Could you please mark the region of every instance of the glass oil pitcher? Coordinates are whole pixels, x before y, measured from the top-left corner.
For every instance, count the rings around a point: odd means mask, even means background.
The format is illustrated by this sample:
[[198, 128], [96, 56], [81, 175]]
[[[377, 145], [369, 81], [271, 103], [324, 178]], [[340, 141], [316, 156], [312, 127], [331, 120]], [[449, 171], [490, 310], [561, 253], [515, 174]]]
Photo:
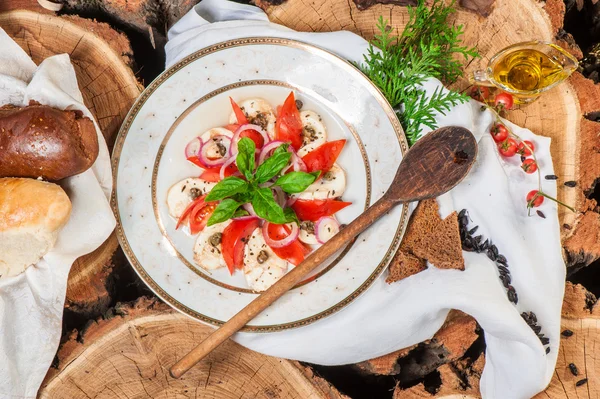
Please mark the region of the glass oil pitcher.
[[475, 85], [496, 87], [513, 95], [516, 104], [524, 104], [532, 102], [538, 98], [540, 94], [556, 86], [570, 76], [578, 68], [578, 61], [563, 49], [555, 44], [539, 41], [529, 41], [520, 43], [507, 47], [491, 58], [486, 69], [474, 72], [470, 80]]

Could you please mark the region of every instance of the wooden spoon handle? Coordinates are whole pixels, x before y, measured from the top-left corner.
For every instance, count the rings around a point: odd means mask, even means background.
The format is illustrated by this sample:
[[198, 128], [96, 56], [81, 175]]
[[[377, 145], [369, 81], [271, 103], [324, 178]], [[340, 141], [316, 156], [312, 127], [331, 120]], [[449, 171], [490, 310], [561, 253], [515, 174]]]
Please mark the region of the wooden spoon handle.
[[279, 298], [291, 289], [309, 273], [372, 224], [396, 204], [385, 195], [351, 223], [342, 229], [332, 239], [308, 256], [301, 264], [294, 268], [268, 289], [261, 294], [249, 304], [209, 336], [200, 344], [170, 368], [170, 375], [177, 379], [217, 347], [238, 331]]

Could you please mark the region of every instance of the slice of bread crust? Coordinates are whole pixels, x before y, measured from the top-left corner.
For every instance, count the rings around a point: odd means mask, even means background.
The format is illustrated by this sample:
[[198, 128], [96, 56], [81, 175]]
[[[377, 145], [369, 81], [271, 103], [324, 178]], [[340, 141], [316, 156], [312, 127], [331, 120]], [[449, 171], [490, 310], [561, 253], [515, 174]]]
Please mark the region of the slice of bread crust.
[[439, 208], [436, 199], [421, 201], [414, 212], [400, 247], [389, 267], [389, 272], [386, 281], [390, 283], [398, 281], [427, 269], [426, 260], [441, 269], [453, 269], [464, 270], [464, 260], [462, 254], [462, 246], [460, 236], [457, 213], [453, 212], [443, 220], [439, 217]]

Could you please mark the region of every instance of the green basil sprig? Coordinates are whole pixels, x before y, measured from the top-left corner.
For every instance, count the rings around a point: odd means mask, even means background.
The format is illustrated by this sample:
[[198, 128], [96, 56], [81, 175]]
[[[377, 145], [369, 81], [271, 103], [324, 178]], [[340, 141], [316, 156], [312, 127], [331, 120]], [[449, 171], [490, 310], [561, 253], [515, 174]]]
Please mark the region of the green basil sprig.
[[272, 223], [279, 224], [299, 222], [295, 212], [290, 208], [283, 209], [275, 200], [270, 187], [279, 186], [286, 193], [293, 194], [302, 192], [319, 177], [320, 171], [310, 173], [302, 172], [291, 172], [278, 178], [272, 185], [267, 187], [261, 186], [275, 178], [289, 162], [292, 154], [288, 151], [288, 144], [283, 144], [274, 150], [272, 155], [256, 168], [255, 154], [256, 150], [255, 144], [250, 138], [242, 138], [238, 143], [238, 151], [236, 162], [238, 169], [247, 180], [232, 176], [225, 178], [214, 187], [206, 197], [204, 201], [221, 201], [208, 221], [208, 226], [223, 222], [231, 218], [247, 215], [247, 212], [239, 208], [245, 203], [251, 203], [258, 216]]

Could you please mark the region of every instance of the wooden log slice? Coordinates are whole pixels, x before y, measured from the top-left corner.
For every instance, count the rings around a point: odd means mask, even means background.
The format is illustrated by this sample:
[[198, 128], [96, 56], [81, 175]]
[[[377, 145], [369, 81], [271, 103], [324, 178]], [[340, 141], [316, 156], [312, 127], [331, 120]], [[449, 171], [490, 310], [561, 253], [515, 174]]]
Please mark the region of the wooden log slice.
[[66, 399], [91, 398], [188, 398], [257, 398], [340, 399], [345, 398], [326, 382], [299, 363], [258, 354], [230, 341], [221, 346], [183, 377], [177, 380], [169, 376], [168, 369], [177, 360], [209, 335], [213, 329], [178, 313], [155, 299], [142, 298], [132, 305], [119, 305], [115, 310], [118, 316], [92, 324], [80, 337], [79, 343], [74, 337], [63, 345], [58, 354], [58, 367], [50, 370], [39, 392], [39, 398]]
[[[95, 117], [110, 147], [111, 148], [119, 128], [129, 109], [142, 89], [131, 69], [132, 61], [129, 41], [125, 36], [113, 30], [109, 25], [73, 16], [62, 17], [21, 10], [0, 13], [0, 25], [32, 58], [35, 63], [39, 64], [46, 58], [55, 54], [68, 53], [75, 68], [79, 85], [86, 105]], [[95, 317], [109, 305], [110, 295], [106, 286], [106, 279], [112, 268], [112, 257], [118, 246], [114, 232], [103, 245], [95, 251], [78, 259], [71, 269], [68, 285], [66, 306], [87, 316], [91, 314]]]
[[[592, 191], [600, 174], [600, 124], [585, 119], [584, 115], [600, 109], [599, 101], [594, 101], [590, 91], [597, 95], [582, 76], [576, 73], [570, 80], [540, 97], [536, 102], [509, 113], [508, 119], [541, 135], [552, 138], [551, 148], [555, 171], [558, 176], [558, 196], [560, 200], [586, 212], [575, 214], [562, 207], [558, 211], [561, 223], [567, 225], [561, 232], [567, 253], [567, 265], [578, 267], [587, 265], [600, 257], [600, 240], [587, 244], [585, 236], [577, 234], [579, 224], [585, 213], [593, 212], [582, 224], [582, 229], [600, 229], [600, 218], [594, 204], [590, 204], [585, 195]], [[564, 4], [562, 0], [537, 1], [533, 0], [497, 0], [493, 1], [461, 1], [471, 9], [460, 8], [452, 18], [454, 23], [465, 25], [463, 40], [466, 45], [477, 47], [482, 56], [466, 65], [465, 76], [478, 69], [483, 69], [491, 57], [506, 46], [528, 40], [540, 40], [559, 43], [581, 58], [580, 50], [570, 45], [569, 37], [561, 31], [561, 39], [556, 38], [564, 19]], [[264, 8], [272, 21], [300, 31], [325, 31], [350, 30], [370, 40], [377, 31], [376, 24], [380, 15], [388, 20], [388, 25], [399, 31], [404, 27], [408, 20], [408, 13], [405, 7], [383, 4], [376, 4], [362, 11], [350, 0], [289, 0], [275, 7], [266, 0], [257, 0], [258, 4]], [[458, 91], [469, 87], [468, 79], [464, 78], [450, 86]], [[575, 188], [565, 187], [562, 183], [573, 180], [581, 183]], [[588, 107], [582, 112], [581, 97], [587, 97]], [[572, 235], [578, 238], [567, 241]]]

